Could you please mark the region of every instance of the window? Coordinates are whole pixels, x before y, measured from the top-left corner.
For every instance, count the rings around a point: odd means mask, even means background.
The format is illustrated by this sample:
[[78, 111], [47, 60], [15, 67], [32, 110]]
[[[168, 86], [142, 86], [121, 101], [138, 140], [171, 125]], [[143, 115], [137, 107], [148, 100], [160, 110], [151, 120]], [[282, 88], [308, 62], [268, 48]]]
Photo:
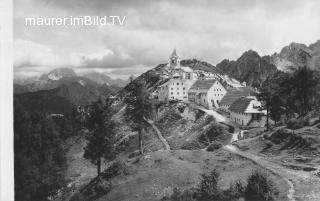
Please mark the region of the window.
[[185, 94], [185, 92], [182, 93]]
[[173, 90], [173, 88], [170, 89]]
[[171, 92], [171, 95], [173, 95], [173, 92]]
[[179, 95], [179, 92], [177, 92], [177, 95]]
[[179, 85], [179, 83], [176, 84]]
[[176, 89], [179, 90], [179, 88]]
[[185, 88], [182, 89], [185, 90]]

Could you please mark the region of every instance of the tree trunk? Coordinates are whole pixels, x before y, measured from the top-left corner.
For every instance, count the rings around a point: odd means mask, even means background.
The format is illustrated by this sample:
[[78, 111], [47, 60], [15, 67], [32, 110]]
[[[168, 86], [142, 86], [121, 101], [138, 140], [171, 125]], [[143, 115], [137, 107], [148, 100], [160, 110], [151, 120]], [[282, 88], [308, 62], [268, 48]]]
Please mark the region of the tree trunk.
[[143, 129], [140, 129], [139, 132], [139, 152], [142, 156], [143, 152], [142, 138], [142, 133]]
[[269, 104], [270, 104], [268, 100], [267, 103], [267, 118], [266, 122], [267, 126], [266, 124], [267, 130], [268, 132], [269, 130]]
[[98, 177], [100, 177], [101, 169], [101, 158], [99, 155], [97, 162], [97, 171]]

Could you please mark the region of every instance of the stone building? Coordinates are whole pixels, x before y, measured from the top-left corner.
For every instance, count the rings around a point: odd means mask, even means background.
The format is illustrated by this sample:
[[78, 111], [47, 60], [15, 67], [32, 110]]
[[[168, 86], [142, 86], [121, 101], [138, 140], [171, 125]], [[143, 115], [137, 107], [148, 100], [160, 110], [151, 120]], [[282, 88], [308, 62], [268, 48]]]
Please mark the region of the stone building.
[[207, 80], [197, 80], [188, 91], [188, 100], [195, 103], [203, 106], [208, 109], [217, 108], [219, 107], [219, 104], [221, 100], [227, 92], [225, 88], [218, 80], [214, 79], [209, 79]]

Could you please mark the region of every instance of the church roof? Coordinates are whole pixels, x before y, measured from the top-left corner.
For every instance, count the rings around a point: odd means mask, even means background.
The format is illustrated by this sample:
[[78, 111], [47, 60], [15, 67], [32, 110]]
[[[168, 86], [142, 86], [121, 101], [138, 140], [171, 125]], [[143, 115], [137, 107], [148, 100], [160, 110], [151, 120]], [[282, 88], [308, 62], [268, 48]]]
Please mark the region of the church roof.
[[210, 80], [198, 80], [194, 83], [190, 89], [194, 89], [196, 90], [200, 89], [205, 90], [209, 90], [211, 87], [217, 80], [213, 79], [208, 79]]
[[230, 111], [240, 113], [244, 113], [248, 107], [251, 101], [255, 99], [250, 98], [242, 97], [240, 98], [238, 98], [234, 103], [233, 102], [229, 108]]
[[220, 103], [220, 105], [229, 105], [229, 106], [239, 98], [248, 96], [252, 94], [252, 89], [249, 87], [242, 87], [234, 89], [233, 89], [227, 92], [225, 96], [222, 99]]

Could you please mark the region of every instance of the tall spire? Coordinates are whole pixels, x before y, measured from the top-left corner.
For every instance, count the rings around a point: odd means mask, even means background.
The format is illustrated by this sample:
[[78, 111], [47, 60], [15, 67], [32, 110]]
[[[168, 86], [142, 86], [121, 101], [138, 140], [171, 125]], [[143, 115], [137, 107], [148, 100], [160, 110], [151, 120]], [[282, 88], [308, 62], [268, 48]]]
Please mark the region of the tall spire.
[[177, 53], [176, 49], [175, 47], [171, 55], [170, 60], [170, 68], [172, 69], [176, 69], [174, 68], [180, 67], [180, 59]]
[[176, 49], [175, 47], [172, 53], [171, 57], [177, 57], [178, 56], [176, 50]]

